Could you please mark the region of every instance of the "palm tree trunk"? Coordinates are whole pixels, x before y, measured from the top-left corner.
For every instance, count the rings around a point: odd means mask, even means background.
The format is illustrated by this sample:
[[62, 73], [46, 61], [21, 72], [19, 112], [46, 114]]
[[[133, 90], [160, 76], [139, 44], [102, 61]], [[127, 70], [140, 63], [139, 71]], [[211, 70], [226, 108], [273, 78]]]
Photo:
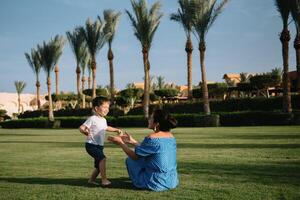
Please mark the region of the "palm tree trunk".
[[186, 46], [185, 50], [187, 53], [187, 75], [188, 91], [188, 98], [190, 101], [193, 97], [192, 88], [192, 55], [193, 47], [192, 42], [190, 37], [189, 37], [186, 42]]
[[77, 65], [76, 70], [77, 78], [77, 82], [76, 80], [77, 84], [77, 94], [79, 98], [80, 96], [80, 77], [81, 71], [79, 65]]
[[18, 93], [18, 116], [20, 114], [21, 104], [20, 93]]
[[147, 119], [148, 119], [149, 115], [149, 98], [150, 80], [150, 63], [148, 59], [148, 50], [145, 48], [144, 47], [142, 51], [143, 55], [144, 71], [145, 75], [144, 82], [144, 91], [143, 104], [144, 118]]
[[51, 80], [49, 76], [47, 79], [47, 87], [48, 91], [49, 105], [48, 116], [48, 120], [52, 122], [54, 121], [53, 108], [52, 103], [51, 88]]
[[84, 75], [82, 77], [82, 92], [81, 90], [82, 96], [82, 108], [85, 108], [86, 107], [85, 103], [86, 105], [85, 100], [85, 94], [83, 92], [85, 88], [85, 81], [86, 79]]
[[291, 101], [290, 87], [290, 83], [288, 75], [289, 67], [288, 57], [289, 53], [289, 47], [290, 33], [288, 29], [286, 28], [284, 28], [281, 34], [280, 39], [280, 40], [282, 44], [282, 48], [283, 64], [283, 112], [290, 113], [292, 112]]
[[58, 90], [59, 86], [58, 88], [59, 84], [58, 86], [59, 82], [59, 69], [57, 65], [56, 64], [55, 70], [56, 84], [56, 95], [60, 94], [59, 93], [59, 88]]
[[92, 91], [92, 98], [94, 99], [96, 96], [96, 61], [95, 56], [93, 56], [92, 61], [92, 76], [93, 80]]
[[296, 53], [296, 61], [297, 77], [297, 81], [296, 90], [299, 94], [300, 92], [300, 32], [298, 32], [294, 41], [294, 46]]
[[109, 48], [108, 53], [109, 66], [110, 74], [110, 87], [111, 101], [111, 105], [115, 104], [114, 103], [114, 95], [115, 97], [114, 90], [115, 90], [114, 87], [114, 71], [113, 62], [114, 56], [112, 51], [111, 48]]
[[211, 111], [210, 110], [209, 99], [207, 83], [206, 76], [206, 72], [204, 60], [205, 60], [205, 53], [206, 47], [205, 42], [201, 42], [199, 43], [200, 59], [201, 70], [202, 78], [202, 87], [203, 101], [203, 105], [204, 113], [208, 115], [210, 115]]
[[91, 77], [89, 75], [88, 80], [88, 89], [91, 89]]
[[36, 96], [37, 100], [37, 106], [39, 110], [41, 108], [40, 95], [40, 83], [37, 79], [36, 85], [37, 91], [36, 93], [37, 97]]

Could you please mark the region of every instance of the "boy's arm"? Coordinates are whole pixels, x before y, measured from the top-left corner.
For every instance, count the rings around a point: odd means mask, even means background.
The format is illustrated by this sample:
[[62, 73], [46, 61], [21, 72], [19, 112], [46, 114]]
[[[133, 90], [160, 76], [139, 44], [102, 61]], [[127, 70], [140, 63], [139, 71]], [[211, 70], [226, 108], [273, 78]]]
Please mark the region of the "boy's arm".
[[83, 125], [82, 124], [79, 128], [79, 131], [83, 134], [87, 136], [89, 135], [89, 128], [87, 126]]
[[121, 130], [110, 126], [107, 126], [107, 127], [106, 131], [113, 132], [118, 132], [116, 133], [120, 134], [123, 132]]

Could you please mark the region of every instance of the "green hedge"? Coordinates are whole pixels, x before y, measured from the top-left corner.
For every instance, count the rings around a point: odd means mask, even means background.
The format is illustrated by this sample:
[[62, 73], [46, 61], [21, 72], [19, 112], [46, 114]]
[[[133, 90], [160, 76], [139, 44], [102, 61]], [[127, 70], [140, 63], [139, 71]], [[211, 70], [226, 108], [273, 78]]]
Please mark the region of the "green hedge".
[[[191, 114], [174, 114], [174, 116], [178, 121], [178, 127], [206, 127], [227, 126], [246, 126], [269, 125], [300, 125], [300, 112], [298, 111], [291, 114], [284, 113], [280, 112], [268, 112], [259, 111], [255, 112], [245, 112], [223, 113], [209, 115]], [[54, 123], [49, 123], [47, 118], [33, 118], [29, 119], [9, 120], [0, 123], [1, 128], [78, 128], [86, 119], [86, 117], [56, 117]], [[133, 116], [106, 117], [109, 126], [124, 127], [147, 127], [148, 123], [143, 117], [142, 115], [137, 115]]]
[[293, 113], [289, 114], [288, 113], [276, 112], [267, 112], [260, 111], [256, 112], [244, 112], [224, 113], [220, 113], [220, 122], [222, 126], [248, 126], [269, 125], [289, 125], [296, 124], [296, 121], [294, 121], [294, 117]]
[[[282, 101], [283, 103], [282, 97], [277, 97], [265, 98], [262, 97], [258, 98], [252, 98], [230, 99], [222, 101], [210, 101], [210, 107], [212, 112], [227, 112], [248, 111], [277, 111], [282, 109]], [[203, 102], [186, 102], [188, 103], [166, 104], [161, 105], [171, 113], [175, 113], [182, 114], [186, 113], [189, 114], [198, 113], [203, 113]], [[300, 110], [300, 95], [292, 95], [292, 108], [296, 110]], [[127, 114], [130, 115], [143, 115], [143, 107], [137, 107], [130, 110]], [[156, 106], [154, 105], [150, 105], [149, 109], [151, 114], [151, 110]]]
[[[55, 111], [54, 112], [54, 116], [57, 117], [77, 116], [83, 116], [87, 117], [87, 116], [91, 115], [91, 108], [87, 108], [83, 109], [63, 109]], [[18, 118], [23, 118], [21, 119], [27, 118], [46, 117], [48, 116], [48, 111], [46, 110], [38, 110], [34, 111], [26, 111], [22, 114], [19, 115]], [[124, 111], [116, 107], [111, 107], [109, 112], [108, 115], [109, 116], [120, 116], [124, 115]]]

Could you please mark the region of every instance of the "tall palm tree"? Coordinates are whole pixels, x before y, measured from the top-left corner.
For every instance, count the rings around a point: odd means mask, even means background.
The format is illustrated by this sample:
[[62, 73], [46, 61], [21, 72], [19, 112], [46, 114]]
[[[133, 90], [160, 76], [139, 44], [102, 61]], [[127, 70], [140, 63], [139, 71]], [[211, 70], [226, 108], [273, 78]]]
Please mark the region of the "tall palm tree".
[[191, 34], [193, 26], [193, 22], [194, 10], [195, 6], [193, 0], [179, 0], [178, 3], [179, 3], [179, 7], [177, 13], [175, 13], [171, 14], [170, 19], [177, 22], [182, 25], [183, 28], [186, 36], [186, 41], [185, 50], [187, 54], [187, 75], [188, 95], [188, 99], [192, 99], [193, 96], [192, 91], [192, 56], [193, 46], [191, 38]]
[[[107, 9], [109, 10], [104, 10], [103, 13], [104, 19], [106, 23], [104, 28], [104, 32], [106, 33], [110, 33], [110, 35], [108, 39], [108, 52], [107, 57], [109, 61], [110, 77], [110, 88], [111, 100], [111, 104], [115, 103], [114, 102], [115, 91], [114, 82], [114, 72], [113, 61], [114, 57], [112, 49], [112, 43], [114, 39], [115, 34], [117, 25], [120, 19], [121, 13], [122, 12], [114, 12], [113, 10]], [[99, 17], [98, 17], [98, 18], [102, 19]]]
[[41, 63], [47, 77], [47, 84], [49, 103], [49, 112], [48, 117], [49, 121], [54, 121], [53, 109], [51, 93], [51, 76], [50, 76], [62, 53], [62, 51], [64, 44], [64, 40], [62, 36], [57, 35], [47, 43], [43, 41], [43, 45], [38, 45], [38, 50], [41, 57]]
[[205, 41], [208, 31], [211, 27], [225, 6], [228, 2], [228, 0], [222, 0], [222, 2], [215, 8], [217, 0], [198, 0], [194, 2], [196, 3], [195, 7], [195, 14], [193, 18], [194, 33], [199, 43], [200, 60], [202, 79], [202, 84], [203, 102], [203, 106], [205, 114], [209, 115], [211, 113], [209, 103], [209, 99], [207, 83], [206, 76], [206, 69], [204, 61], [205, 59], [206, 42]]
[[145, 78], [144, 79], [144, 92], [143, 103], [144, 117], [148, 119], [149, 113], [149, 105], [150, 97], [149, 99], [150, 81], [150, 70], [149, 53], [153, 39], [155, 33], [159, 25], [162, 14], [160, 11], [161, 5], [159, 2], [154, 3], [148, 11], [148, 8], [146, 0], [138, 0], [140, 1], [131, 0], [131, 3], [135, 17], [127, 9], [126, 11], [132, 24], [134, 31], [135, 35], [140, 42], [142, 47], [143, 58]]
[[288, 59], [289, 55], [289, 49], [290, 33], [288, 29], [288, 22], [290, 11], [290, 1], [284, 0], [275, 0], [275, 4], [279, 13], [280, 13], [283, 25], [283, 29], [280, 36], [280, 40], [282, 44], [282, 48], [283, 66], [283, 112], [290, 113], [292, 112], [291, 101], [290, 87], [290, 83], [288, 75], [289, 67]]
[[14, 82], [15, 86], [18, 96], [18, 115], [20, 114], [21, 106], [21, 100], [20, 96], [24, 89], [26, 85], [26, 83], [22, 81], [16, 81]]
[[300, 0], [292, 0], [291, 2], [290, 9], [291, 7], [291, 12], [296, 28], [296, 36], [294, 42], [294, 46], [296, 53], [297, 77], [297, 92], [300, 93]]
[[93, 90], [92, 94], [92, 98], [96, 98], [96, 67], [96, 56], [97, 54], [104, 45], [106, 43], [107, 39], [109, 36], [109, 34], [104, 33], [103, 29], [105, 24], [100, 18], [93, 23], [89, 18], [86, 22], [85, 27], [80, 27], [80, 31], [84, 38], [86, 43], [92, 60], [91, 63], [93, 82], [92, 88]]
[[87, 66], [90, 59], [90, 56], [87, 48], [85, 47], [86, 48], [82, 48], [82, 50], [80, 52], [81, 56], [80, 63], [82, 75], [82, 86], [81, 90], [82, 100], [82, 107], [85, 108], [85, 96], [83, 92], [85, 88], [85, 83], [86, 79], [85, 74], [85, 70]]
[[32, 69], [36, 76], [36, 96], [37, 106], [39, 110], [41, 108], [40, 95], [40, 86], [39, 75], [41, 68], [40, 57], [39, 53], [35, 48], [31, 49], [31, 54], [27, 53], [25, 53], [25, 56], [27, 60], [29, 65]]
[[76, 60], [76, 71], [77, 77], [76, 81], [77, 85], [77, 90], [78, 98], [80, 95], [80, 77], [81, 71], [80, 66], [81, 58], [82, 60], [81, 54], [83, 50], [84, 47], [85, 49], [85, 41], [83, 36], [80, 31], [80, 28], [77, 27], [73, 32], [68, 31], [66, 34], [72, 50]]

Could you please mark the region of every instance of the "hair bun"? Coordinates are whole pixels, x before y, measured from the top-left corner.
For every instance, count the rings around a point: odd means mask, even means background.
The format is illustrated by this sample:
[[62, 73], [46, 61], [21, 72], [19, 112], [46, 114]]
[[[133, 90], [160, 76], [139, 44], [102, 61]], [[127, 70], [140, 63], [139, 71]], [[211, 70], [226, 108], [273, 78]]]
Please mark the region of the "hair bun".
[[168, 120], [169, 126], [172, 130], [172, 128], [176, 128], [177, 126], [177, 122], [178, 124], [177, 120], [173, 117], [169, 115]]

